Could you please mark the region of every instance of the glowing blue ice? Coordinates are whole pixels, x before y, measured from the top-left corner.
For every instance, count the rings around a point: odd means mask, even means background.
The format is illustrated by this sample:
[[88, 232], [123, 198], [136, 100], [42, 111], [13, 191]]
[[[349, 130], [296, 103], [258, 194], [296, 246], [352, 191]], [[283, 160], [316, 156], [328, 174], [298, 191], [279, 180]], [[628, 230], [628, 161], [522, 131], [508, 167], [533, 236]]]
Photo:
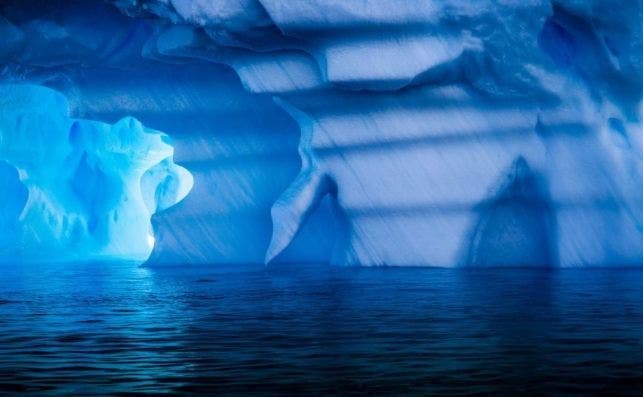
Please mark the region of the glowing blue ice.
[[48, 262], [99, 259], [145, 260], [152, 250], [154, 241], [150, 220], [152, 214], [173, 205], [185, 197], [192, 186], [192, 175], [172, 162], [173, 149], [165, 135], [146, 129], [134, 118], [125, 118], [113, 125], [87, 120], [69, 118], [67, 101], [59, 93], [43, 87], [24, 85], [2, 85], [0, 89], [0, 163], [0, 176], [4, 190], [0, 199], [2, 210], [0, 242], [0, 262]]

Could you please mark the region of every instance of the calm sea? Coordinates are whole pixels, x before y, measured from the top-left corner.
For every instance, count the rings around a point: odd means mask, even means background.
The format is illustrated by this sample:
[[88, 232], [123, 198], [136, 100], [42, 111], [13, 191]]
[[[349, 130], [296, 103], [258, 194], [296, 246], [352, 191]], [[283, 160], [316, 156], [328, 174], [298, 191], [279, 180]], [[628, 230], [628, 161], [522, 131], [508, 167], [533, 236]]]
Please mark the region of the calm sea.
[[337, 268], [305, 266], [226, 268], [146, 268], [128, 264], [92, 264], [0, 268], [0, 392], [73, 395], [188, 393], [270, 395], [303, 394], [312, 396], [345, 394], [396, 395], [643, 395], [643, 271], [625, 269], [536, 271], [524, 269], [468, 270], [420, 268]]

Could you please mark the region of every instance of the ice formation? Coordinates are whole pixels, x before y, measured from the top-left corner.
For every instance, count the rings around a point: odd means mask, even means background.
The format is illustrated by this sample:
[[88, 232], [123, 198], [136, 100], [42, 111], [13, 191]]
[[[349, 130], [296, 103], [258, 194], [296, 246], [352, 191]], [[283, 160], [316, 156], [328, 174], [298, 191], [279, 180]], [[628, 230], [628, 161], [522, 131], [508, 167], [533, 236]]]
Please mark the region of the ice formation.
[[[108, 255], [140, 259], [148, 256], [149, 214], [164, 209], [152, 218], [154, 247], [148, 264], [321, 262], [342, 265], [518, 266], [615, 266], [643, 264], [643, 203], [641, 193], [641, 100], [643, 76], [643, 2], [636, 0], [484, 0], [220, 0], [8, 1], [0, 7], [0, 80], [11, 88], [3, 88], [0, 178], [4, 180], [1, 255], [37, 255], [43, 241], [57, 254], [40, 259]], [[89, 138], [63, 141], [40, 128], [45, 122], [65, 131], [99, 129], [112, 138], [90, 144]], [[132, 117], [172, 138], [176, 161], [194, 175], [194, 187], [180, 205], [171, 207], [191, 188], [188, 173], [172, 163], [172, 149], [159, 134], [143, 135], [140, 123], [122, 117]], [[143, 162], [113, 162], [101, 156], [117, 146], [131, 155], [141, 154], [140, 145], [153, 147]], [[43, 106], [40, 95], [54, 102], [64, 94], [75, 121], [66, 117], [60, 106]], [[100, 159], [102, 172], [119, 174], [118, 182], [106, 183], [95, 166]], [[105, 217], [116, 212], [122, 222], [103, 230]], [[19, 122], [14, 109], [19, 100], [30, 102]], [[82, 224], [81, 240], [75, 240], [72, 224]], [[34, 128], [18, 129], [10, 123], [30, 123]], [[118, 191], [119, 201], [102, 189]], [[35, 146], [21, 153], [26, 140]], [[70, 175], [70, 160], [79, 170]], [[33, 183], [32, 172], [44, 173]], [[16, 145], [7, 137], [25, 139]]]
[[113, 125], [87, 120], [68, 118], [66, 99], [55, 91], [41, 86], [19, 85], [0, 85], [0, 172], [4, 190], [0, 199], [2, 210], [0, 242], [0, 262], [20, 262], [85, 261], [95, 259], [145, 260], [153, 249], [153, 235], [150, 222], [151, 213], [170, 207], [186, 196], [192, 185], [192, 175], [172, 162], [173, 149], [162, 134], [146, 129], [134, 118], [125, 118]]

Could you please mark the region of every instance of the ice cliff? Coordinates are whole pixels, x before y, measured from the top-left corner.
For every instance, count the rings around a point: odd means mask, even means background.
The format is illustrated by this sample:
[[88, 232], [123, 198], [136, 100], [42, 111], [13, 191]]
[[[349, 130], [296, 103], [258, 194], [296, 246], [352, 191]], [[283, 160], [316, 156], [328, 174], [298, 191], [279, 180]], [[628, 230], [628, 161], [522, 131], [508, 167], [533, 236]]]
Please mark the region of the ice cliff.
[[0, 5], [0, 172], [3, 181], [0, 260], [80, 260], [106, 256], [143, 260], [149, 256], [148, 264], [317, 262], [344, 265], [526, 266], [619, 266], [643, 264], [643, 197], [641, 189], [643, 46], [643, 1], [596, 0], [441, 0], [142, 0], [82, 1], [8, 0]]

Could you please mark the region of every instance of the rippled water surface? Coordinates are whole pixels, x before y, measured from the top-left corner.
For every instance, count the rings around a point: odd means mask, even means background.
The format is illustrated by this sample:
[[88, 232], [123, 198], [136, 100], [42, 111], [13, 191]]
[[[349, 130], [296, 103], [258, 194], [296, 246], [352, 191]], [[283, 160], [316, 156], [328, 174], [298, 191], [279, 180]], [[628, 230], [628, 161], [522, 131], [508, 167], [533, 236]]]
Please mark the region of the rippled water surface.
[[299, 394], [370, 394], [513, 395], [520, 393], [564, 395], [619, 394], [642, 395], [643, 385], [643, 270], [566, 270], [547, 272], [513, 269], [478, 271], [402, 268], [338, 268], [284, 267], [232, 269], [149, 269], [127, 264], [87, 264], [70, 266], [2, 268], [0, 272], [0, 392], [47, 392], [69, 395], [137, 393]]

